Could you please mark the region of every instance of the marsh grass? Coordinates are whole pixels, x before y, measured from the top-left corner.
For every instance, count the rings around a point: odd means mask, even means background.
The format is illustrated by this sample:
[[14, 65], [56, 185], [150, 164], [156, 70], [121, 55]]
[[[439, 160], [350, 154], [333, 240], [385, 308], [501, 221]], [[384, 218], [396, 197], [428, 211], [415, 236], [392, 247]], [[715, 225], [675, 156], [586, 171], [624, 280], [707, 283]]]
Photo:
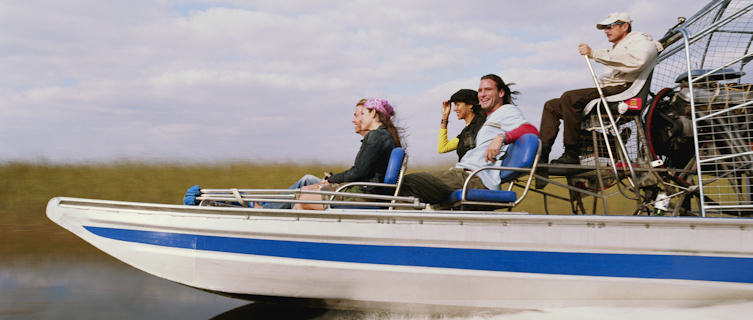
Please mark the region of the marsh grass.
[[232, 163], [197, 165], [128, 163], [71, 165], [67, 164], [50, 164], [9, 163], [0, 165], [0, 219], [5, 221], [30, 222], [43, 215], [47, 201], [53, 197], [60, 196], [129, 201], [166, 203], [181, 203], [183, 195], [188, 187], [199, 183], [202, 187], [275, 188], [285, 188], [306, 173], [321, 175], [323, 166], [319, 165], [304, 166], [292, 164], [260, 164]]
[[[70, 256], [70, 250], [92, 253], [93, 249], [82, 245], [82, 241], [46, 218], [45, 212], [46, 204], [51, 198], [59, 196], [156, 203], [180, 204], [187, 187], [198, 184], [205, 188], [286, 188], [306, 173], [321, 176], [324, 170], [337, 172], [345, 169], [346, 165], [336, 166], [318, 164], [304, 165], [289, 163], [225, 163], [211, 164], [151, 163], [122, 162], [110, 164], [60, 164], [38, 163], [0, 163], [0, 227], [3, 231], [0, 235], [0, 254], [32, 254], [41, 250], [60, 250]], [[544, 212], [542, 195], [530, 192], [523, 202], [513, 210], [540, 214]], [[636, 203], [617, 197], [614, 208], [610, 202], [610, 211], [631, 214]], [[549, 209], [551, 213], [569, 214], [571, 211], [569, 201], [549, 200]], [[408, 172], [440, 170], [450, 167], [451, 163], [432, 166], [412, 167]], [[550, 185], [546, 190], [567, 196], [567, 191]]]
[[70, 255], [70, 250], [91, 253], [87, 246], [81, 246], [82, 241], [47, 219], [45, 212], [46, 204], [51, 198], [59, 196], [157, 203], [180, 204], [187, 187], [198, 184], [204, 187], [222, 188], [227, 187], [252, 188], [285, 188], [307, 173], [321, 175], [322, 167], [334, 171], [344, 169], [314, 164], [307, 166], [281, 163], [266, 164], [232, 163], [210, 164], [152, 164], [124, 162], [112, 164], [72, 164], [8, 163], [0, 164], [0, 229], [0, 257], [6, 254], [34, 256], [37, 251], [61, 250]]
[[[23, 224], [34, 223], [44, 219], [44, 212], [47, 201], [53, 197], [61, 196], [113, 200], [179, 204], [188, 187], [198, 184], [205, 188], [286, 188], [306, 173], [321, 175], [324, 169], [334, 171], [343, 170], [346, 166], [332, 167], [319, 164], [305, 165], [286, 163], [266, 163], [260, 164], [246, 163], [194, 164], [150, 164], [125, 162], [112, 164], [56, 164], [12, 163], [0, 164], [0, 222]], [[532, 213], [544, 213], [542, 195], [530, 193], [516, 210]], [[556, 213], [571, 213], [569, 202], [551, 200], [549, 210]], [[441, 164], [434, 166], [413, 167], [407, 172], [438, 170], [447, 169], [450, 165]], [[615, 203], [616, 207], [627, 207], [631, 213], [635, 205], [631, 200]], [[566, 196], [566, 191], [550, 185], [544, 190]]]

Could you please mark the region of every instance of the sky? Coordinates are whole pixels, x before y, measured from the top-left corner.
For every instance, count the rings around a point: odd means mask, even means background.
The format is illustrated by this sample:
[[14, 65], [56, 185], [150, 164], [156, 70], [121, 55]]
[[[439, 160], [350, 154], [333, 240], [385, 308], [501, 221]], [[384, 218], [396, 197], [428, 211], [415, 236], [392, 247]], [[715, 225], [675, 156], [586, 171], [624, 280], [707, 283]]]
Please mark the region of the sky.
[[[22, 1], [0, 0], [0, 127], [0, 162], [21, 161], [65, 163], [125, 161], [218, 162], [222, 161], [352, 163], [362, 138], [354, 133], [351, 120], [355, 103], [364, 96], [386, 98], [396, 109], [397, 125], [403, 128], [411, 164], [430, 165], [457, 161], [456, 153], [437, 154], [436, 147], [442, 102], [461, 88], [477, 89], [481, 75], [496, 73], [521, 93], [516, 101], [528, 120], [538, 128], [544, 102], [570, 89], [594, 85], [584, 59], [577, 53], [577, 44], [583, 42], [599, 49], [610, 45], [595, 24], [616, 10], [630, 13], [634, 31], [648, 32], [658, 39], [675, 24], [678, 16], [690, 17], [707, 4], [707, 0], [565, 1], [413, 1], [198, 1], [138, 0], [117, 2], [93, 0], [59, 1]], [[451, 116], [448, 135], [456, 136], [464, 124]]]

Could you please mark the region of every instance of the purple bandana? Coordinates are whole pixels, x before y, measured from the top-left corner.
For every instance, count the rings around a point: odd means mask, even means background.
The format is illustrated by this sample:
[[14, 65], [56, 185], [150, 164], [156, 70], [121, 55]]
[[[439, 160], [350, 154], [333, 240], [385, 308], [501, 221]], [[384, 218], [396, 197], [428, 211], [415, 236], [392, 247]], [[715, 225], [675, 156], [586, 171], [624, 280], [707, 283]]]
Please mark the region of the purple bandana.
[[365, 102], [364, 107], [368, 109], [373, 109], [385, 115], [389, 119], [394, 113], [393, 108], [388, 101], [383, 99], [377, 98], [370, 98]]

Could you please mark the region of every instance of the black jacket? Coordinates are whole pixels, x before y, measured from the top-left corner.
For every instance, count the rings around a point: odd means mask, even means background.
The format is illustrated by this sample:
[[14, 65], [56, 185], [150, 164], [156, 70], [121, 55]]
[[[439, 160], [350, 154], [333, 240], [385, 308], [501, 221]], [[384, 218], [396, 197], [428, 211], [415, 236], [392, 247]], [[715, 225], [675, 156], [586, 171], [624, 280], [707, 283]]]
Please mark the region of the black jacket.
[[464, 128], [457, 137], [459, 140], [456, 150], [459, 161], [463, 157], [466, 152], [476, 147], [475, 140], [478, 132], [483, 125], [486, 119], [485, 115], [477, 113], [469, 125], [464, 127]]
[[328, 180], [331, 183], [358, 182], [384, 182], [385, 174], [391, 153], [395, 146], [394, 140], [389, 132], [384, 126], [380, 127], [367, 133], [363, 140], [359, 151], [351, 168], [343, 172], [330, 176]]

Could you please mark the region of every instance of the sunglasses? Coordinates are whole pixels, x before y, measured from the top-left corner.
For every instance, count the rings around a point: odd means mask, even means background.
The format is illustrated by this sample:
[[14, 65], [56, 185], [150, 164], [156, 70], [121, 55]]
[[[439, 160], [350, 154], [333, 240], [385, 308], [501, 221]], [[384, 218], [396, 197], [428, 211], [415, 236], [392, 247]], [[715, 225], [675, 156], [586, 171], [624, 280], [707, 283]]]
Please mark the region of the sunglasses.
[[603, 29], [610, 29], [617, 25], [621, 25], [625, 23], [626, 22], [618, 21], [607, 25], [603, 25]]

